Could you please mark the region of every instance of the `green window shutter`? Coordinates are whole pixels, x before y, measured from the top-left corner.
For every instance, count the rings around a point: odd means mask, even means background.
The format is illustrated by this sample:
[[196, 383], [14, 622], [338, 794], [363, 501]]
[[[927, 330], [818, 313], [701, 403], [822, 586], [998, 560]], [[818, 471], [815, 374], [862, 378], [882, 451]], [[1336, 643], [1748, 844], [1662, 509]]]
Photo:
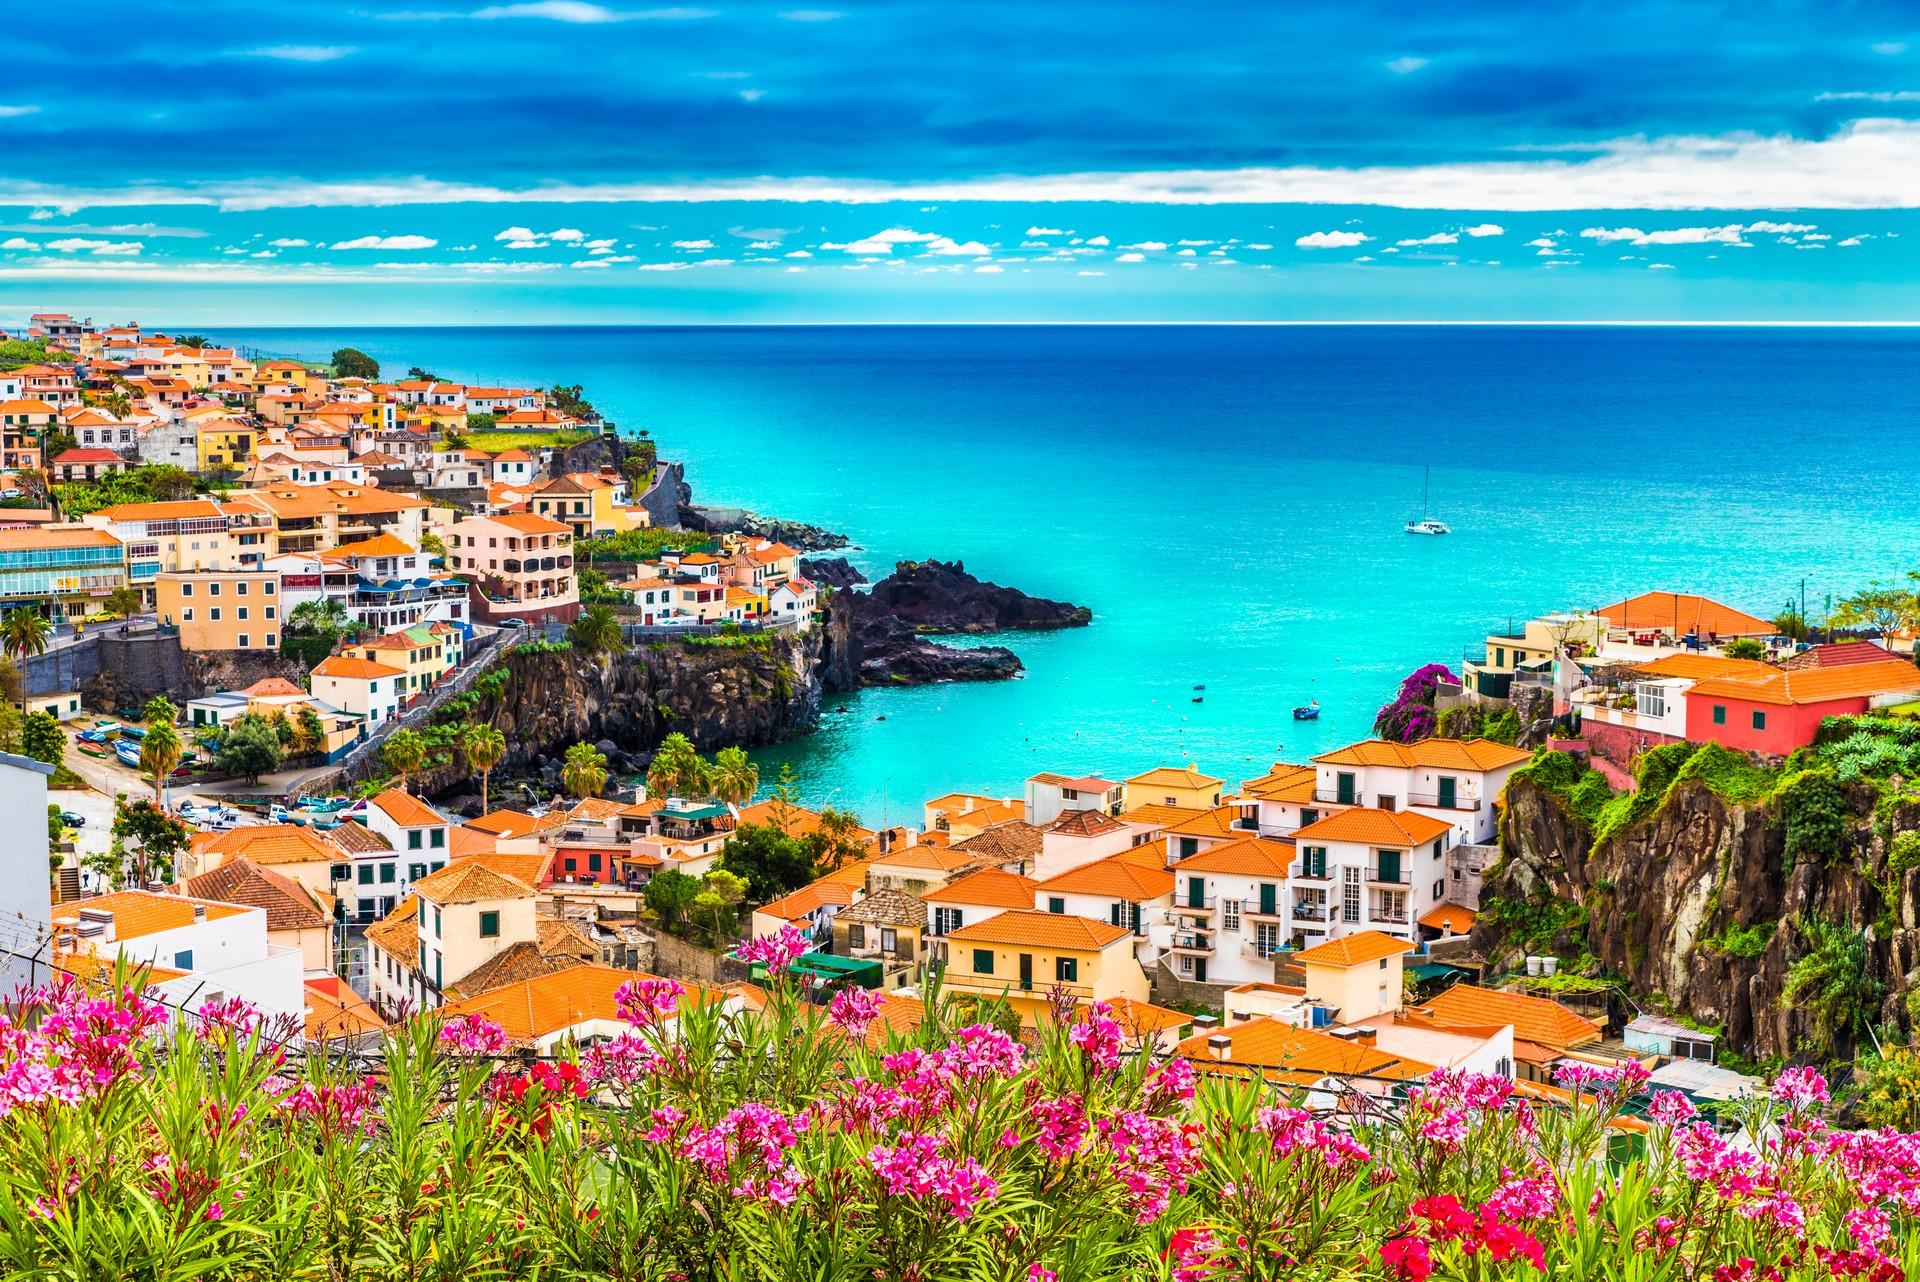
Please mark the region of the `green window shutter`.
[[1077, 958], [1059, 957], [1056, 961], [1056, 981], [1061, 982], [1077, 982]]
[[1766, 730], [1767, 714], [1763, 711], [1756, 710], [1752, 714], [1752, 728], [1755, 730]]
[[1060, 897], [1049, 897], [1048, 902], [1048, 913], [1059, 915], [1065, 913], [1065, 907], [1064, 898]]
[[1262, 883], [1259, 887], [1259, 895], [1260, 911], [1267, 916], [1275, 914], [1277, 906], [1277, 887], [1271, 883]]
[[1438, 782], [1438, 807], [1443, 808], [1454, 808], [1456, 804], [1456, 779], [1452, 777], [1441, 777]]
[[1725, 705], [1714, 705], [1712, 711], [1712, 722], [1717, 725], [1722, 725], [1726, 724], [1727, 718], [1727, 711]]
[[482, 911], [479, 916], [479, 932], [482, 938], [496, 938], [500, 935], [499, 911]]
[[1336, 798], [1339, 803], [1352, 805], [1354, 801], [1356, 789], [1356, 780], [1354, 774], [1347, 772], [1340, 772], [1336, 779]]
[[1191, 876], [1188, 882], [1188, 907], [1205, 907], [1205, 885], [1204, 878], [1196, 876]]
[[1377, 854], [1379, 871], [1379, 880], [1385, 882], [1396, 882], [1400, 880], [1401, 855], [1399, 851], [1379, 850]]
[[975, 974], [986, 975], [992, 975], [994, 971], [994, 953], [988, 949], [975, 949], [973, 957], [973, 969]]

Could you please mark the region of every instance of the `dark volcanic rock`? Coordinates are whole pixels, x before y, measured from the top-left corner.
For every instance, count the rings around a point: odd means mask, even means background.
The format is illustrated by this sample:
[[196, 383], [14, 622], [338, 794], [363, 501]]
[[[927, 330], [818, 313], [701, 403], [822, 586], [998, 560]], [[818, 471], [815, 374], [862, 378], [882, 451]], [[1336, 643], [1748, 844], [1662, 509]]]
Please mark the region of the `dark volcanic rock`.
[[942, 681], [1002, 680], [1020, 673], [1023, 665], [1012, 651], [1002, 646], [958, 647], [926, 640], [905, 622], [883, 614], [860, 620], [857, 670], [860, 685], [921, 684]]
[[704, 507], [684, 502], [678, 515], [682, 528], [715, 534], [734, 533], [784, 542], [802, 551], [833, 550], [850, 546], [851, 540], [844, 535], [805, 523], [766, 516], [748, 510]]
[[867, 577], [844, 557], [820, 557], [816, 558], [802, 558], [799, 562], [800, 574], [816, 583], [838, 589], [845, 589], [868, 583]]
[[1092, 616], [1089, 608], [1030, 596], [1021, 591], [982, 581], [965, 572], [963, 562], [926, 561], [897, 563], [894, 573], [874, 585], [861, 611], [898, 619], [919, 633], [985, 633], [1013, 630], [1044, 630], [1087, 625]]

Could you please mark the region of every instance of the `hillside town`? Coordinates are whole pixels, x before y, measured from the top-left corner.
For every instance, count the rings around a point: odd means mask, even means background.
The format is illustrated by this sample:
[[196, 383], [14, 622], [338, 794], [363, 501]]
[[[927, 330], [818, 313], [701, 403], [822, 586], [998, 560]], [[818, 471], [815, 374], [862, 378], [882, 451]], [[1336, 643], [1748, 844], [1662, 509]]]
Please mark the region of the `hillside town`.
[[[739, 949], [776, 938], [801, 941], [795, 967], [822, 1001], [851, 986], [887, 994], [886, 1028], [907, 1029], [935, 992], [994, 1002], [1028, 1030], [1058, 1016], [1060, 1000], [1116, 1011], [1136, 1039], [1199, 1063], [1321, 1079], [1411, 1083], [1439, 1070], [1488, 1071], [1546, 1093], [1566, 1066], [1635, 1063], [1701, 1099], [1738, 1099], [1758, 1080], [1717, 1059], [1714, 1033], [1558, 978], [1553, 957], [1502, 974], [1473, 939], [1508, 783], [1542, 751], [1571, 752], [1627, 792], [1640, 754], [1660, 745], [1708, 743], [1774, 761], [1811, 744], [1827, 718], [1920, 709], [1911, 633], [1823, 643], [1699, 595], [1655, 591], [1493, 635], [1461, 668], [1414, 675], [1371, 738], [1233, 781], [1188, 762], [1112, 778], [1069, 762], [999, 793], [955, 792], [925, 801], [917, 822], [873, 831], [845, 812], [809, 809], [730, 749], [707, 763], [677, 734], [628, 785], [585, 743], [567, 753], [561, 797], [526, 788], [511, 805], [488, 804], [488, 775], [505, 747], [468, 724], [457, 747], [483, 793], [469, 814], [439, 806], [408, 785], [428, 761], [403, 721], [455, 688], [504, 636], [534, 648], [604, 619], [615, 629], [604, 645], [817, 626], [820, 596], [790, 545], [745, 535], [681, 538], [658, 493], [670, 472], [651, 448], [622, 451], [578, 389], [473, 387], [413, 372], [394, 382], [350, 349], [324, 367], [50, 313], [11, 344], [35, 357], [0, 375], [9, 467], [0, 530], [7, 585], [0, 611], [14, 714], [0, 768], [15, 814], [50, 812], [47, 843], [13, 843], [8, 926], [16, 978], [95, 977], [122, 961], [146, 967], [159, 994], [219, 994], [300, 1023], [311, 1044], [356, 1046], [420, 1012], [485, 1014], [532, 1048], [587, 1040], [615, 1019], [615, 991], [635, 974], [669, 976], [749, 1012], [765, 995]], [[98, 664], [132, 663], [139, 639], [228, 671], [298, 653], [306, 671], [126, 709], [95, 706], [59, 680], [63, 650], [114, 646]], [[359, 794], [306, 795], [302, 782], [356, 754], [386, 768]], [[237, 771], [266, 799], [237, 803], [214, 784]], [[78, 797], [113, 794], [90, 828]], [[27, 874], [44, 852], [52, 891]]]

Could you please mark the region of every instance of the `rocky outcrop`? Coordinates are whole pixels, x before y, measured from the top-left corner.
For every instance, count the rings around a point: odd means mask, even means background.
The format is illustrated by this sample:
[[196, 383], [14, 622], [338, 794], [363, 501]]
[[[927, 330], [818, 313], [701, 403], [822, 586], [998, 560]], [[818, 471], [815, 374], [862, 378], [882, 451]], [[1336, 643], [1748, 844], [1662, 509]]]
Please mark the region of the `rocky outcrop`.
[[744, 509], [704, 507], [690, 503], [690, 488], [677, 514], [681, 528], [715, 534], [734, 533], [786, 543], [801, 551], [834, 550], [851, 546], [851, 540], [846, 536], [811, 524], [767, 516]]
[[1024, 592], [983, 581], [966, 572], [962, 562], [927, 561], [898, 563], [892, 574], [874, 584], [862, 608], [863, 615], [892, 617], [921, 633], [972, 634], [1017, 630], [1046, 630], [1087, 625], [1093, 616], [1089, 608], [1030, 596]]
[[836, 589], [847, 589], [869, 582], [862, 572], [844, 557], [801, 558], [798, 567], [801, 575], [817, 583]]
[[1018, 675], [1024, 666], [1012, 651], [1002, 646], [952, 646], [928, 640], [903, 621], [883, 614], [865, 614], [858, 604], [863, 594], [848, 592], [837, 595], [829, 605], [829, 615], [841, 618], [840, 630], [848, 639], [848, 651], [843, 662], [833, 669], [838, 684], [831, 688], [848, 690], [859, 686], [914, 685], [948, 681], [1000, 680]]
[[1816, 1015], [1782, 1002], [1789, 968], [1806, 948], [1795, 919], [1820, 918], [1866, 935], [1870, 974], [1887, 987], [1882, 1019], [1905, 1027], [1909, 986], [1920, 986], [1920, 871], [1889, 872], [1886, 846], [1894, 835], [1920, 827], [1920, 807], [1892, 806], [1889, 827], [1876, 826], [1873, 789], [1858, 785], [1846, 790], [1851, 815], [1841, 847], [1824, 858], [1788, 858], [1785, 825], [1775, 803], [1731, 804], [1699, 779], [1675, 783], [1657, 809], [1595, 845], [1593, 831], [1553, 793], [1522, 776], [1507, 787], [1498, 865], [1488, 871], [1474, 946], [1497, 965], [1512, 964], [1525, 952], [1553, 952], [1569, 958], [1587, 954], [1637, 997], [1721, 1030], [1725, 1046], [1746, 1056], [1790, 1058], [1803, 1049]]

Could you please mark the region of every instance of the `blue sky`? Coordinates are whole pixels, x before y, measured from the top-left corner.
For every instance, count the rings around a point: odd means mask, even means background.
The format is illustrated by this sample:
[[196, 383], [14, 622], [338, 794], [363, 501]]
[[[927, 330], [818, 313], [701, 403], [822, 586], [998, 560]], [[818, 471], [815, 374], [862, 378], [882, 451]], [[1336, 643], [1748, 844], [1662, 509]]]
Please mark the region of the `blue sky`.
[[1910, 4], [1402, 3], [1240, 4], [851, 2], [312, 0], [110, 0], [81, 22], [45, 4], [8, 14], [9, 69], [0, 107], [0, 320], [51, 307], [152, 323], [1067, 320], [1920, 320], [1920, 9]]

